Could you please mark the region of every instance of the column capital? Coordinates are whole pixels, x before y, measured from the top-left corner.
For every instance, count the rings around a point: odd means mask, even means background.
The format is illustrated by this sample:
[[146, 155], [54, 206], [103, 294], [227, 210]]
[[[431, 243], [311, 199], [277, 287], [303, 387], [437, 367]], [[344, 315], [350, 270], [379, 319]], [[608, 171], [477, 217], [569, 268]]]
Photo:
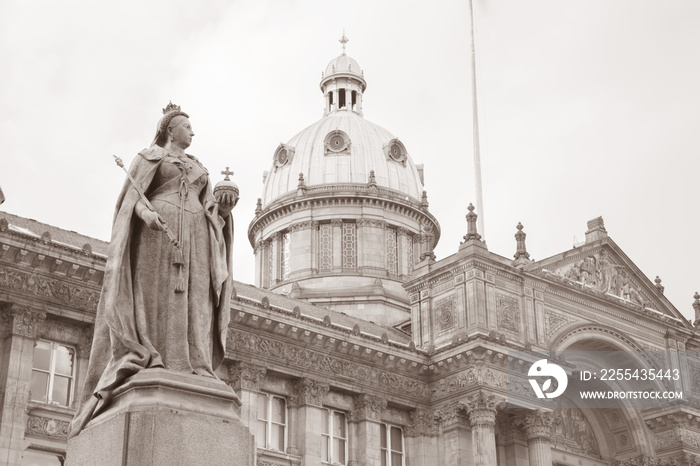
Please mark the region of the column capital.
[[354, 408], [350, 413], [351, 421], [358, 422], [368, 420], [379, 422], [381, 421], [382, 413], [387, 406], [387, 400], [382, 398], [365, 394], [361, 394], [354, 397]]
[[469, 425], [467, 417], [465, 415], [465, 405], [460, 402], [454, 402], [439, 409], [435, 412], [435, 416], [439, 422], [442, 429], [445, 430], [450, 430], [459, 427], [466, 427]]
[[436, 413], [430, 410], [421, 408], [417, 408], [412, 411], [409, 414], [411, 421], [409, 425], [405, 426], [404, 432], [407, 437], [428, 436], [433, 437], [438, 435], [437, 430]]
[[36, 338], [38, 326], [46, 319], [46, 312], [33, 310], [29, 307], [15, 304], [9, 304], [2, 309], [1, 315], [4, 333], [6, 335], [16, 335], [34, 339]]
[[551, 441], [552, 431], [552, 427], [554, 416], [552, 411], [541, 409], [534, 409], [515, 420], [516, 425], [522, 427], [528, 442], [535, 439], [546, 440], [547, 442]]
[[495, 420], [497, 411], [505, 402], [494, 395], [482, 391], [478, 391], [467, 396], [463, 401], [466, 410], [469, 415], [470, 423], [472, 427], [479, 425], [495, 426]]
[[330, 388], [329, 384], [325, 384], [321, 382], [312, 379], [304, 378], [297, 380], [294, 384], [294, 393], [288, 397], [291, 407], [298, 407], [308, 405], [322, 407], [325, 395], [329, 392]]
[[236, 361], [229, 366], [230, 385], [236, 390], [243, 389], [253, 391], [260, 391], [260, 385], [266, 374], [266, 368], [262, 366], [240, 361]]

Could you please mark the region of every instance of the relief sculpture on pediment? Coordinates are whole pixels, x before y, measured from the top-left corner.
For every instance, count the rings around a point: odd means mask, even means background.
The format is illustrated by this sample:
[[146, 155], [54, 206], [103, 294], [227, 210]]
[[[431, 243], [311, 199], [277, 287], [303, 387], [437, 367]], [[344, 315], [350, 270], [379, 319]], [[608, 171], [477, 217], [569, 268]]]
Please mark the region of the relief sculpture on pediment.
[[571, 266], [558, 269], [557, 273], [572, 281], [601, 292], [611, 294], [641, 306], [647, 306], [649, 302], [641, 291], [640, 287], [635, 283], [630, 273], [624, 266], [615, 264], [609, 253], [602, 249], [599, 253], [589, 255], [582, 260], [575, 263]]

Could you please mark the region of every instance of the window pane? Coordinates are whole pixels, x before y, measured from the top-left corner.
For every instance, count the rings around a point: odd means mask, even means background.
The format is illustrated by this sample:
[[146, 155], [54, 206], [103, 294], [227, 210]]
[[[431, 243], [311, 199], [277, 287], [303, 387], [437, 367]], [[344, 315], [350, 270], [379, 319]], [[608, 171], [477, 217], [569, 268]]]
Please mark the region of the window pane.
[[324, 411], [323, 416], [323, 431], [321, 431], [325, 434], [330, 434], [329, 422], [330, 418], [330, 414], [328, 411]]
[[342, 464], [345, 464], [345, 441], [340, 439], [334, 439], [334, 450], [336, 461]]
[[329, 454], [329, 437], [325, 436], [322, 436], [322, 456], [321, 454], [322, 461], [330, 461]]
[[388, 466], [387, 461], [387, 452], [384, 450], [382, 450], [381, 453], [381, 466]]
[[271, 417], [271, 421], [283, 424], [286, 423], [285, 418], [285, 400], [277, 397], [272, 397]]
[[391, 466], [402, 466], [402, 462], [403, 456], [401, 453], [397, 453], [393, 452], [391, 456], [391, 462], [392, 460]]
[[54, 355], [55, 372], [59, 374], [68, 375], [68, 376], [72, 375], [73, 357], [73, 350], [68, 348], [64, 346], [57, 345]]
[[258, 421], [256, 427], [256, 433], [255, 437], [257, 446], [262, 448], [266, 448], [266, 429], [267, 423], [263, 421]]
[[391, 450], [396, 451], [402, 452], [402, 432], [400, 428], [396, 427], [391, 427]]
[[387, 448], [387, 436], [386, 432], [387, 426], [383, 424], [380, 427], [380, 442], [381, 448]]
[[262, 394], [258, 394], [257, 403], [257, 419], [267, 420], [268, 418], [267, 416], [268, 400], [267, 396]]
[[35, 371], [32, 372], [31, 391], [31, 399], [36, 401], [47, 402], [48, 384], [49, 375], [48, 374]]
[[284, 426], [280, 425], [272, 425], [271, 428], [272, 433], [271, 438], [271, 447], [283, 452], [285, 451], [284, 438]]
[[52, 398], [52, 403], [57, 403], [64, 406], [68, 406], [70, 402], [69, 398], [70, 390], [70, 379], [66, 377], [56, 375], [54, 378]]
[[48, 371], [50, 370], [50, 365], [51, 345], [45, 342], [37, 341], [34, 350], [34, 355], [33, 368]]
[[345, 416], [343, 413], [339, 413], [335, 412], [334, 415], [334, 423], [333, 436], [345, 438], [346, 437], [345, 432]]

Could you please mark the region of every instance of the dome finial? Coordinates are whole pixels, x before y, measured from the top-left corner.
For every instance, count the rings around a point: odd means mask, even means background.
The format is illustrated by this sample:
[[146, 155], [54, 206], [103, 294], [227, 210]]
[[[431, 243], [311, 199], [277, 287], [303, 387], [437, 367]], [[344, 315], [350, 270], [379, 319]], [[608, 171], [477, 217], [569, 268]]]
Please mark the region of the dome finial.
[[345, 30], [343, 30], [343, 35], [339, 41], [341, 43], [342, 47], [342, 55], [345, 55], [346, 53], [346, 43], [350, 40], [346, 37], [345, 32]]

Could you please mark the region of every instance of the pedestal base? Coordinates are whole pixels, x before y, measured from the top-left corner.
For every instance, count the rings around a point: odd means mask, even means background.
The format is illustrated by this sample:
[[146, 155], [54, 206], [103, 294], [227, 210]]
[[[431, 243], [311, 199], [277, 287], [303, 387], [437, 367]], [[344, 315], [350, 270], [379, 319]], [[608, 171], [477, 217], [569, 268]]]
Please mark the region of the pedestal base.
[[115, 392], [111, 407], [103, 414], [90, 422], [80, 434], [68, 441], [66, 465], [71, 466], [95, 465], [116, 466], [130, 465], [149, 466], [194, 465], [198, 464], [242, 466], [254, 466], [256, 450], [253, 437], [237, 416], [241, 403], [233, 390], [223, 382], [203, 377], [159, 369], [149, 369], [137, 373]]

